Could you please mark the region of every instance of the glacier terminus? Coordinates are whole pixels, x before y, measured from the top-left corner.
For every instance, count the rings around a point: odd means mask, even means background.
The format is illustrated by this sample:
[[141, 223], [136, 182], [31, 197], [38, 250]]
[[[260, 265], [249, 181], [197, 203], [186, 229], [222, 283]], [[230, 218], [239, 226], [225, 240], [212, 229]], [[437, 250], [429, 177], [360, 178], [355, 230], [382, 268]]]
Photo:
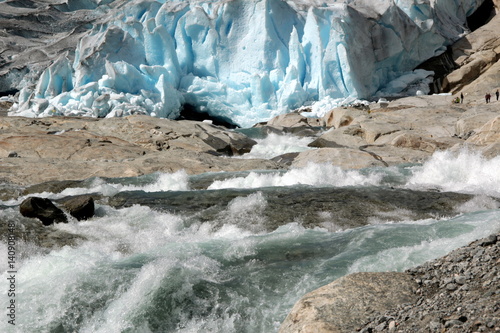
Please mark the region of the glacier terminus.
[[[158, 117], [176, 119], [184, 106], [189, 105], [212, 116], [226, 118], [238, 126], [247, 127], [275, 116], [318, 101], [331, 105], [398, 94], [415, 94], [418, 90], [426, 94], [433, 72], [414, 69], [424, 61], [445, 51], [446, 47], [468, 32], [466, 19], [482, 4], [482, 0], [334, 0], [323, 1], [289, 0], [191, 0], [187, 1], [147, 0], [89, 0], [81, 2], [103, 13], [73, 49], [62, 54], [38, 75], [25, 76], [19, 83], [19, 99], [9, 114], [35, 117], [56, 115], [105, 117], [147, 114]], [[68, 10], [78, 10], [78, 2], [68, 1]]]

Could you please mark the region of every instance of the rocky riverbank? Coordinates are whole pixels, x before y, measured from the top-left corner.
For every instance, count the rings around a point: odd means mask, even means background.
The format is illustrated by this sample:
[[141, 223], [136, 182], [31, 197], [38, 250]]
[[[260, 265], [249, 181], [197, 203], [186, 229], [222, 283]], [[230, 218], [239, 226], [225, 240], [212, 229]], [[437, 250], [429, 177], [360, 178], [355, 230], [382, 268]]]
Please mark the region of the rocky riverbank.
[[104, 119], [53, 117], [38, 119], [11, 117], [0, 118], [0, 182], [24, 185], [31, 185], [54, 180], [81, 180], [93, 177], [131, 177], [158, 172], [174, 172], [182, 169], [191, 174], [206, 172], [250, 170], [248, 169], [277, 169], [278, 165], [272, 161], [258, 160], [231, 159], [226, 157], [247, 153], [256, 142], [244, 135], [202, 122], [159, 119], [147, 116], [132, 116], [125, 118], [114, 118]]
[[250, 151], [256, 142], [240, 132], [202, 122], [159, 119], [146, 116], [135, 116], [103, 119], [56, 117], [37, 119], [14, 117], [0, 117], [0, 182], [25, 186], [56, 180], [81, 180], [93, 177], [132, 177], [157, 172], [173, 172], [184, 169], [191, 175], [205, 172], [280, 169], [294, 167], [304, 167], [308, 162], [329, 163], [347, 169], [378, 166], [383, 167], [405, 163], [423, 162], [439, 150], [458, 150], [465, 147], [479, 152], [488, 157], [498, 156], [500, 149], [500, 119], [497, 102], [487, 104], [477, 99], [461, 104], [451, 104], [453, 97], [437, 95], [402, 98], [388, 103], [372, 103], [369, 108], [344, 107], [333, 109], [322, 118], [308, 118], [298, 113], [283, 115], [257, 126], [261, 132], [293, 133], [314, 139], [310, 146], [315, 149], [276, 157], [271, 160], [233, 158]]
[[305, 296], [298, 302], [281, 327], [280, 332], [315, 332], [319, 333], [334, 332], [454, 332], [458, 333], [473, 332], [500, 332], [500, 234], [494, 234], [451, 252], [446, 256], [400, 273], [360, 273], [347, 276], [336, 281]]
[[406, 272], [418, 286], [416, 293], [418, 297], [414, 304], [403, 304], [392, 310], [375, 317], [361, 332], [416, 332], [423, 329], [432, 332], [500, 332], [500, 233], [483, 239], [476, 241], [465, 247], [456, 250], [444, 257], [415, 268], [410, 269]]

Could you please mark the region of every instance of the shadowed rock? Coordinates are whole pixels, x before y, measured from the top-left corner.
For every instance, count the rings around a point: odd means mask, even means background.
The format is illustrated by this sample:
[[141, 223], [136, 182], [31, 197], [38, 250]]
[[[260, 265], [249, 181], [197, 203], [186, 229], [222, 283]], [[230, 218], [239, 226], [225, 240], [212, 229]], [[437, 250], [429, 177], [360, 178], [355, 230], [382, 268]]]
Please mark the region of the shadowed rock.
[[74, 217], [78, 220], [85, 220], [90, 218], [94, 216], [95, 210], [94, 200], [91, 196], [87, 195], [72, 197], [63, 201], [62, 204], [64, 208], [70, 215]]
[[67, 219], [63, 211], [54, 205], [49, 199], [37, 197], [29, 197], [22, 202], [20, 206], [20, 213], [26, 217], [37, 218], [41, 220], [44, 225], [50, 225], [54, 223], [59, 223], [63, 222], [66, 223]]

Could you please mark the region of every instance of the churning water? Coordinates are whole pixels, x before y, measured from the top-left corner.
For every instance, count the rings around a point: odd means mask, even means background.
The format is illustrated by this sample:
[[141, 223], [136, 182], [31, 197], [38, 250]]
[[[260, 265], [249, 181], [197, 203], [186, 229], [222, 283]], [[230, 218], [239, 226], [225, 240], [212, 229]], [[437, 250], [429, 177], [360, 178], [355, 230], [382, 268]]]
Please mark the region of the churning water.
[[[362, 271], [400, 271], [445, 254], [474, 240], [500, 230], [500, 157], [488, 161], [476, 154], [464, 151], [457, 154], [438, 152], [426, 164], [361, 170], [344, 170], [328, 165], [311, 164], [304, 168], [285, 171], [205, 174], [191, 177], [184, 172], [151, 175], [132, 179], [89, 179], [79, 188], [66, 189], [63, 193], [44, 193], [39, 195], [56, 199], [64, 196], [98, 192], [110, 198], [108, 203], [97, 205], [96, 216], [87, 221], [58, 224], [55, 228], [84, 236], [79, 245], [45, 252], [25, 245], [23, 258], [17, 262], [16, 289], [16, 326], [9, 325], [5, 317], [0, 323], [1, 332], [276, 332], [292, 306], [301, 296], [346, 274]], [[454, 206], [437, 205], [432, 212], [416, 210], [409, 202], [414, 195], [423, 200], [428, 196], [437, 202], [449, 192], [458, 192], [459, 196], [447, 196]], [[22, 219], [17, 211], [20, 199], [3, 203], [0, 219], [18, 222]], [[6, 281], [8, 267], [2, 256], [0, 280]], [[4, 241], [0, 245], [1, 253], [7, 253], [7, 245]], [[3, 299], [7, 299], [6, 288], [2, 288]]]

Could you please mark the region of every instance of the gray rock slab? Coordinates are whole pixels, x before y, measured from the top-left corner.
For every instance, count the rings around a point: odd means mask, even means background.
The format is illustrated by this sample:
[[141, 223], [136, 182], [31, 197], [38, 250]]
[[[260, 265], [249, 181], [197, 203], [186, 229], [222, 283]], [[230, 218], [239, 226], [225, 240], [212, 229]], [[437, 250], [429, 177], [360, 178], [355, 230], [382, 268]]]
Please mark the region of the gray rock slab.
[[295, 305], [279, 329], [279, 333], [292, 333], [315, 332], [319, 333], [336, 332], [352, 332], [362, 325], [370, 315], [378, 311], [382, 312], [404, 303], [411, 303], [417, 300], [416, 290], [418, 286], [408, 274], [391, 272], [385, 273], [355, 273], [341, 278], [302, 297]]

